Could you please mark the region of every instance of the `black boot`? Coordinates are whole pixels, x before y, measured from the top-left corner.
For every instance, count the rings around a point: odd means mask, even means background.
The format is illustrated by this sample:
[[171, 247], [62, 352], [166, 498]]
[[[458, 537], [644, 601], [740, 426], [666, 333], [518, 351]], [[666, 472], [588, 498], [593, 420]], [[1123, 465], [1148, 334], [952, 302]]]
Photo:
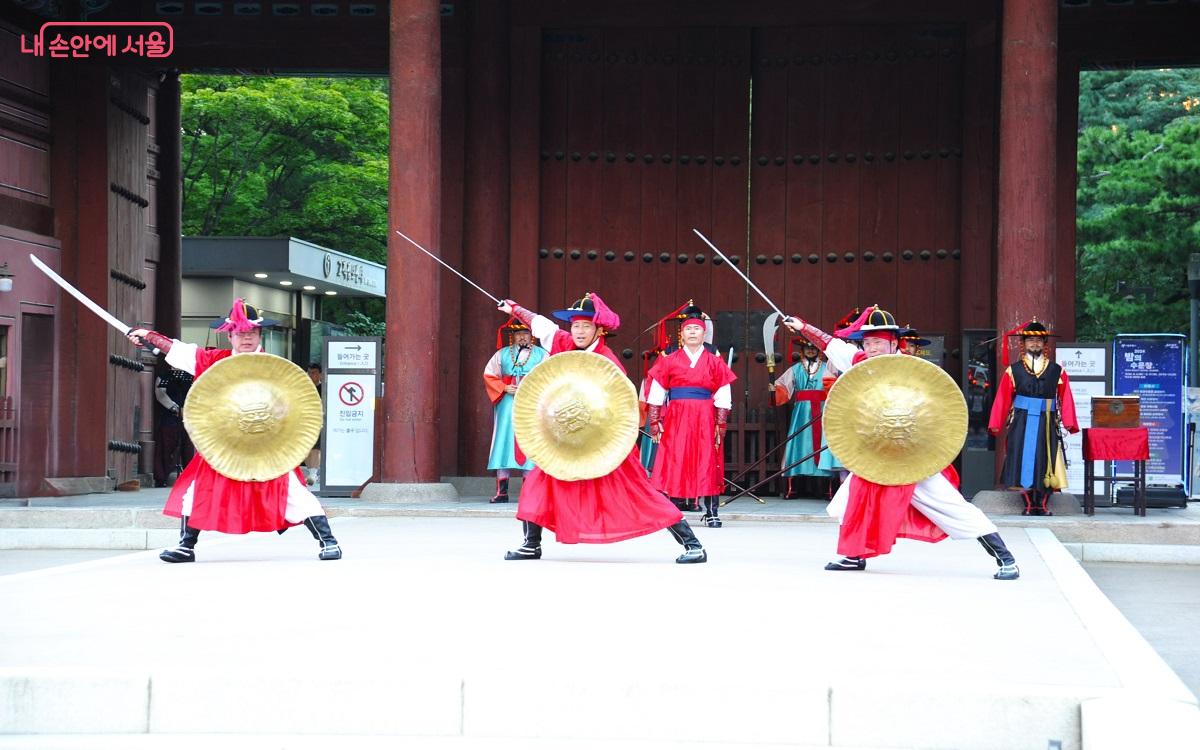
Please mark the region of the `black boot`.
[[1022, 515], [1027, 516], [1032, 515], [1033, 511], [1033, 501], [1031, 497], [1030, 491], [1022, 491], [1022, 498], [1024, 502], [1024, 508], [1022, 511]]
[[319, 556], [319, 560], [337, 560], [343, 556], [339, 545], [332, 533], [326, 515], [308, 517], [304, 523], [316, 540], [320, 542], [322, 546]]
[[496, 495], [488, 501], [493, 504], [498, 503], [509, 503], [508, 486], [508, 478], [497, 478], [497, 488]]
[[1035, 510], [1036, 515], [1047, 516], [1052, 516], [1053, 514], [1049, 509], [1048, 504], [1051, 494], [1050, 490], [1036, 492]]
[[1019, 578], [1019, 569], [1013, 556], [998, 533], [991, 533], [978, 538], [979, 542], [996, 561], [1000, 569], [993, 577], [998, 580], [1014, 580]]
[[865, 569], [866, 565], [866, 559], [857, 557], [844, 557], [839, 560], [828, 563], [823, 568], [828, 571], [848, 571], [855, 570], [860, 571]]
[[159, 556], [162, 561], [170, 563], [182, 563], [195, 561], [194, 547], [197, 542], [200, 531], [187, 525], [188, 516], [181, 516], [181, 537], [177, 547], [162, 551]]
[[684, 553], [677, 558], [676, 562], [680, 564], [690, 564], [703, 563], [707, 561], [707, 554], [685, 518], [667, 529], [677, 541], [684, 546]]
[[705, 512], [701, 520], [707, 528], [721, 528], [722, 524], [721, 520], [718, 515], [719, 501], [719, 496], [707, 496], [704, 498]]
[[542, 557], [541, 543], [542, 527], [535, 523], [523, 520], [524, 544], [515, 551], [509, 551], [505, 553], [504, 560], [536, 560]]

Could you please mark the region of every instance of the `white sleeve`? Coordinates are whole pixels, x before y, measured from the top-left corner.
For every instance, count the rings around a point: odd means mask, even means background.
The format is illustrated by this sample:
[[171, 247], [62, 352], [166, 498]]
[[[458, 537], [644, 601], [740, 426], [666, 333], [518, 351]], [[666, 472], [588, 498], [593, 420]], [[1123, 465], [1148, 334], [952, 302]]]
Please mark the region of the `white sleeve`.
[[502, 369], [500, 359], [503, 349], [498, 349], [489, 360], [484, 369], [483, 374], [498, 377], [502, 377]]
[[657, 380], [650, 378], [650, 389], [646, 401], [647, 405], [660, 406], [665, 402], [667, 392]]
[[729, 384], [725, 384], [716, 391], [713, 398], [715, 408], [731, 409], [731, 388]]
[[789, 399], [793, 396], [795, 387], [794, 382], [795, 368], [794, 364], [775, 380], [775, 385], [782, 386], [785, 390]]
[[534, 337], [540, 341], [543, 348], [548, 352], [552, 349], [554, 335], [560, 330], [559, 326], [549, 319], [541, 315], [534, 315], [529, 327]]
[[198, 345], [182, 342], [174, 339], [171, 348], [165, 357], [165, 361], [174, 368], [187, 372], [195, 376], [196, 364], [196, 356], [199, 349]]
[[846, 372], [852, 365], [855, 354], [859, 351], [858, 348], [848, 342], [835, 338], [829, 342], [825, 350], [825, 353], [829, 361], [841, 372]]

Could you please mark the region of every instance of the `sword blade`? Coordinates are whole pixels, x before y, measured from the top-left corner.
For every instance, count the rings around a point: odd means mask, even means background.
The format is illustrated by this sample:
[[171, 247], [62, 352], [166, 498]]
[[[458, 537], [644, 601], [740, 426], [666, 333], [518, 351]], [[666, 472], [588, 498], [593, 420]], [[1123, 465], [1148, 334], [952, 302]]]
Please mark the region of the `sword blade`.
[[780, 317], [780, 313], [772, 313], [766, 317], [763, 326], [763, 331], [764, 351], [766, 358], [766, 364], [769, 372], [773, 377], [775, 361], [774, 343], [774, 339]]
[[502, 301], [481, 287], [470, 279], [435, 255], [414, 240], [398, 230], [394, 231], [403, 238], [447, 269], [494, 301], [499, 306]]
[[769, 306], [779, 314], [781, 318], [787, 318], [780, 308], [751, 281], [748, 276], [744, 273], [718, 248], [702, 233], [697, 229], [693, 228], [693, 232], [727, 263], [731, 269], [735, 271]]
[[123, 334], [128, 334], [131, 328], [85, 295], [47, 266], [35, 256], [30, 254], [30, 259], [34, 265], [65, 291], [91, 311]]

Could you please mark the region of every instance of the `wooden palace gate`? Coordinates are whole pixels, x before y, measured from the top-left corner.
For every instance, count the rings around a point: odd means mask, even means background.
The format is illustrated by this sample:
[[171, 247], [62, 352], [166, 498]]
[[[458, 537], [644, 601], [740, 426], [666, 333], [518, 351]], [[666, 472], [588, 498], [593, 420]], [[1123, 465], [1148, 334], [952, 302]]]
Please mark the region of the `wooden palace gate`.
[[[539, 310], [557, 309], [589, 290], [598, 291], [623, 318], [622, 329], [609, 343], [622, 356], [635, 381], [651, 337], [637, 333], [690, 297], [717, 321], [717, 348], [735, 351], [736, 390], [726, 458], [730, 476], [753, 462], [781, 437], [787, 414], [770, 406], [761, 327], [769, 308], [692, 233], [693, 226], [706, 234], [786, 312], [802, 316], [827, 329], [856, 305], [878, 303], [921, 331], [945, 335], [947, 353], [955, 349], [959, 328], [960, 187], [963, 150], [963, 79], [961, 27], [928, 26], [662, 29], [588, 28], [546, 30], [541, 39], [540, 146]], [[942, 362], [954, 374], [958, 362]], [[787, 348], [780, 334], [776, 351]]]

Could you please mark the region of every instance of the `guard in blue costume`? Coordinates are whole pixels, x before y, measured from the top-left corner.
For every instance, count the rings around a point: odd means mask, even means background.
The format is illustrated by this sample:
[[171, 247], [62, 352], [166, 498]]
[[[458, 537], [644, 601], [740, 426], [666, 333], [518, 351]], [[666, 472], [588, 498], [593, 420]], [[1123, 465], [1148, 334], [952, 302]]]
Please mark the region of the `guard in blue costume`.
[[[801, 494], [796, 485], [797, 481], [812, 481], [829, 477], [833, 473], [819, 465], [823, 454], [811, 455], [825, 445], [821, 417], [826, 394], [824, 384], [827, 364], [819, 349], [810, 342], [801, 337], [798, 361], [781, 375], [774, 383], [776, 406], [793, 403], [787, 434], [797, 433], [785, 447], [782, 462], [787, 483], [785, 498], [797, 497]], [[818, 489], [814, 486], [806, 488], [806, 494], [815, 495]], [[800, 427], [811, 422], [808, 426], [796, 433]]]
[[[522, 379], [548, 356], [545, 350], [533, 344], [532, 334], [528, 326], [513, 317], [497, 330], [497, 350], [485, 367], [483, 377], [487, 392], [494, 405], [494, 422], [488, 469], [496, 472], [497, 490], [490, 503], [507, 503], [509, 479], [513, 470], [527, 471], [534, 467], [533, 462], [524, 456], [516, 442], [512, 418], [514, 396]], [[507, 333], [508, 345], [503, 343]]]

